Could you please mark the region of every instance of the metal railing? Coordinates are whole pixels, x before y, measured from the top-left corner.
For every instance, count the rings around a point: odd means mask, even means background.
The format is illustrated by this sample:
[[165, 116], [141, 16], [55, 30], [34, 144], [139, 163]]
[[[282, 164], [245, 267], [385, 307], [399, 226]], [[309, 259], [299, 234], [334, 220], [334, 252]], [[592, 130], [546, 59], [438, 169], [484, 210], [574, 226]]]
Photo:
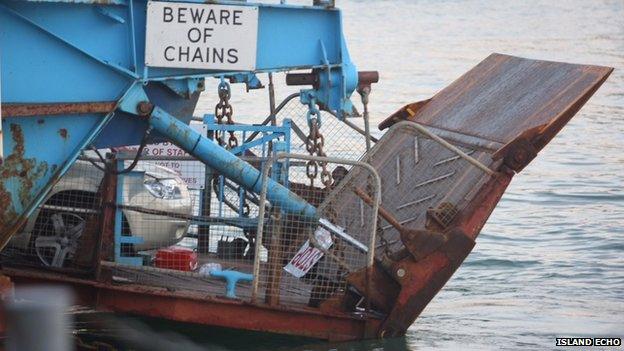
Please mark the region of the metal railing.
[[401, 121], [393, 126], [392, 129], [399, 130], [403, 128], [409, 128], [413, 129], [431, 139], [454, 153], [485, 173], [491, 176], [495, 176], [495, 172], [474, 158], [470, 156], [461, 150], [444, 139], [435, 134], [422, 125], [412, 121]]

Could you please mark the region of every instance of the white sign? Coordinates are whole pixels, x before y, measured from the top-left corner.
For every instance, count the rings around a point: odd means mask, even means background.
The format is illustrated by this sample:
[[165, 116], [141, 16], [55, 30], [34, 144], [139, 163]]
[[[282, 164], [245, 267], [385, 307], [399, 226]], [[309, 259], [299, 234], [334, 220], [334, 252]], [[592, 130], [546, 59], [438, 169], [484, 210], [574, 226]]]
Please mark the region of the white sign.
[[182, 3], [149, 1], [147, 11], [145, 65], [156, 67], [188, 68], [241, 71], [250, 71], [255, 69], [258, 26], [258, 7], [223, 5]]
[[[324, 255], [322, 251], [310, 245], [309, 239], [302, 246], [291, 260], [284, 268], [284, 270], [297, 278], [303, 277]], [[333, 243], [330, 232], [320, 227], [315, 232], [315, 237], [321, 247], [326, 250], [330, 248]]]
[[[153, 163], [170, 169], [176, 172], [182, 179], [190, 189], [204, 189], [205, 183], [205, 166], [202, 162], [193, 160], [176, 160], [171, 158], [181, 158], [191, 156], [175, 145], [169, 142], [162, 142], [164, 143], [150, 144], [146, 145], [141, 155], [148, 156], [162, 157], [166, 160], [150, 161], [141, 161], [147, 163]], [[199, 123], [190, 123], [191, 127], [205, 137], [207, 136], [207, 126]], [[135, 145], [122, 148], [120, 149], [131, 151], [137, 151], [139, 147]]]

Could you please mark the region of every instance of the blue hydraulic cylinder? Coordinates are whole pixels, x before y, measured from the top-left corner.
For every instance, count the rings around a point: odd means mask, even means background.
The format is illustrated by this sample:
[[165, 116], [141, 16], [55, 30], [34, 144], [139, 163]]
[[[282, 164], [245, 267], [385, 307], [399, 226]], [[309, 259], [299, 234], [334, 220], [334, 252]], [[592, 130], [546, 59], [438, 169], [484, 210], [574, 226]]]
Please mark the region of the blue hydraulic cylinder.
[[[260, 193], [262, 189], [262, 176], [260, 171], [194, 130], [159, 107], [155, 107], [149, 121], [152, 128], [192, 155], [196, 157], [210, 167], [250, 191]], [[274, 180], [267, 178], [267, 199], [272, 203], [277, 205], [285, 212], [303, 217], [314, 222], [318, 219], [316, 208]]]

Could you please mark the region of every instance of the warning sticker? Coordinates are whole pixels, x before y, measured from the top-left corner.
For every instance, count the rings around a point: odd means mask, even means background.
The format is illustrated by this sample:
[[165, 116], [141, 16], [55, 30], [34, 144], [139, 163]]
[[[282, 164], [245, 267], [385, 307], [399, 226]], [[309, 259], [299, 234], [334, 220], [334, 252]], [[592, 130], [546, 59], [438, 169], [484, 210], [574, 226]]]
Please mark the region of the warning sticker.
[[[311, 246], [309, 240], [307, 240], [291, 260], [284, 268], [285, 271], [298, 278], [303, 277], [323, 256], [323, 251], [315, 247]], [[315, 237], [321, 247], [326, 250], [332, 247], [333, 241], [329, 232], [323, 228], [319, 227], [315, 232]]]

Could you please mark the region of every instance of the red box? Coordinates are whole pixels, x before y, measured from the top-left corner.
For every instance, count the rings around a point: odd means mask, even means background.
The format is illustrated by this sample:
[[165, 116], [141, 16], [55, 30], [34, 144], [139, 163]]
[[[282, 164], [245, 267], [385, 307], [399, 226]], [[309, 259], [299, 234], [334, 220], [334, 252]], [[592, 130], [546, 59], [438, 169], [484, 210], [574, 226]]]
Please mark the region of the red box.
[[155, 263], [155, 267], [184, 271], [192, 271], [197, 269], [198, 265], [198, 256], [196, 252], [189, 248], [178, 246], [172, 246], [167, 248], [159, 249], [156, 254]]

